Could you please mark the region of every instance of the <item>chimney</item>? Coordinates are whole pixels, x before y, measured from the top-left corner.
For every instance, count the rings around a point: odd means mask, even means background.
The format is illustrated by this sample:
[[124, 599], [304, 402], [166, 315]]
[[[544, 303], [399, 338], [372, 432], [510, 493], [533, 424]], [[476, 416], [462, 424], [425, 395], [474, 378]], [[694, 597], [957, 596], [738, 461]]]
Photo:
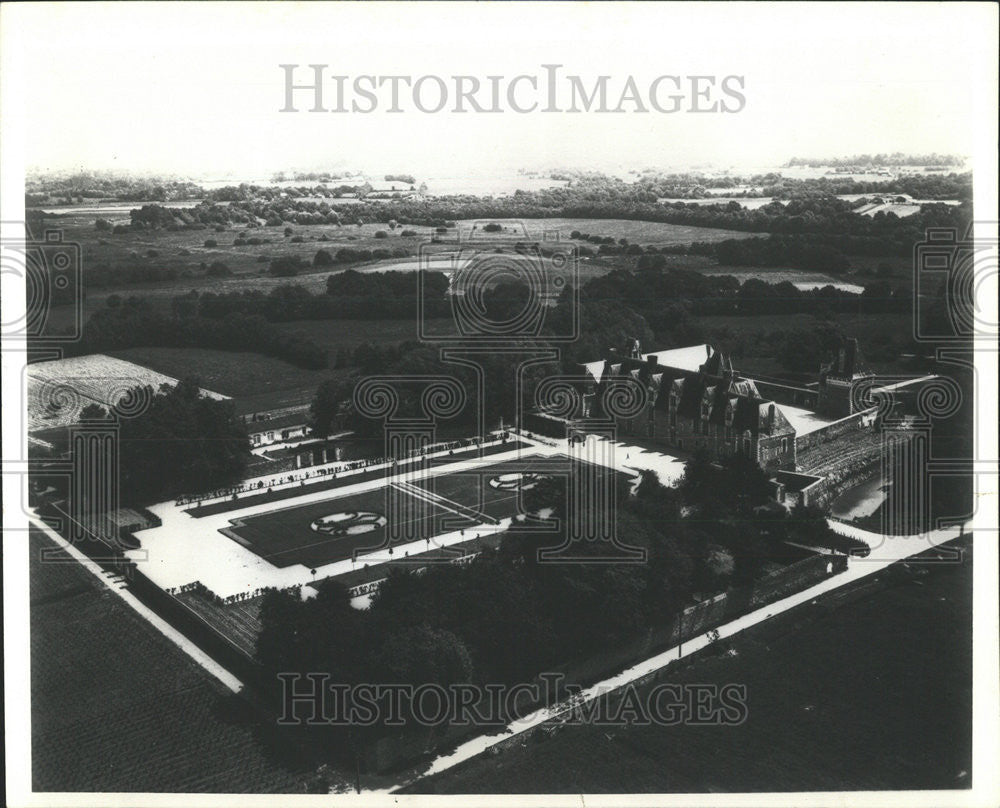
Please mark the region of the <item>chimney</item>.
[[775, 417], [775, 405], [773, 402], [768, 405], [768, 432], [772, 435], [774, 431]]
[[646, 358], [647, 363], [650, 370], [654, 369], [657, 364], [657, 358], [655, 354], [649, 354]]
[[712, 354], [712, 349], [711, 345], [707, 344], [705, 345], [706, 351], [706, 358], [710, 358]]
[[846, 351], [844, 375], [850, 377], [854, 375], [858, 346], [857, 338], [849, 338], [846, 344]]

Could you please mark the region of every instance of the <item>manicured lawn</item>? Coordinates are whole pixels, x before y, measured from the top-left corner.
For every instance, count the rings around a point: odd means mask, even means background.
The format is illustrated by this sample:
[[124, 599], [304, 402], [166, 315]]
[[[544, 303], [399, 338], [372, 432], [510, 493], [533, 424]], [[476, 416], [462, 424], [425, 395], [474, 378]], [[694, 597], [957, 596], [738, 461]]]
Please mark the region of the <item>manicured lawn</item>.
[[[395, 487], [387, 486], [377, 490], [293, 507], [234, 521], [233, 527], [225, 530], [258, 555], [279, 567], [301, 564], [316, 567], [349, 558], [355, 553], [373, 552], [385, 546], [391, 531], [399, 530], [412, 541], [427, 539], [444, 532], [441, 522], [447, 511], [409, 495]], [[370, 514], [392, 520], [367, 532], [353, 533], [325, 533], [310, 527], [314, 522], [335, 514]]]
[[[529, 458], [490, 465], [471, 471], [434, 476], [418, 481], [415, 486], [431, 495], [428, 501], [407, 492], [391, 483], [377, 490], [282, 509], [234, 521], [227, 534], [276, 566], [282, 567], [297, 564], [315, 567], [349, 558], [356, 552], [377, 550], [392, 535], [401, 536], [399, 542], [424, 540], [478, 523], [511, 517], [523, 511], [518, 474], [536, 474], [568, 477], [579, 474], [582, 465], [568, 459]], [[313, 522], [341, 513], [375, 514], [392, 521], [366, 532], [330, 534], [313, 528]], [[592, 466], [599, 475], [616, 474], [611, 470]]]

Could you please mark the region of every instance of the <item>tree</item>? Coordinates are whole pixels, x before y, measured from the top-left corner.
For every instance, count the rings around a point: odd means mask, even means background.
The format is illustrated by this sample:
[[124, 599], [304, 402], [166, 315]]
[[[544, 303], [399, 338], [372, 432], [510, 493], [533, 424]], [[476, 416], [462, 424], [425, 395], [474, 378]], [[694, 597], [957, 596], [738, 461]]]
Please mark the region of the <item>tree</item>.
[[120, 442], [121, 497], [124, 502], [146, 504], [180, 494], [214, 490], [235, 483], [243, 476], [249, 451], [245, 428], [235, 416], [232, 402], [213, 399], [202, 395], [196, 383], [188, 378], [173, 387], [164, 385], [154, 394], [151, 388], [139, 388], [131, 394], [139, 401], [148, 401], [148, 405], [138, 416], [121, 419]]
[[338, 421], [349, 407], [352, 398], [355, 382], [354, 378], [326, 380], [319, 387], [310, 408], [310, 428], [317, 435], [324, 437], [332, 432]]
[[432, 683], [447, 686], [455, 683], [471, 681], [472, 673], [472, 661], [465, 644], [452, 632], [424, 624], [404, 629], [388, 636], [375, 656], [375, 669], [389, 682], [416, 685]]
[[80, 421], [98, 421], [105, 420], [109, 418], [108, 410], [97, 404], [92, 403], [87, 405], [81, 410], [80, 417]]
[[269, 272], [272, 276], [281, 277], [292, 277], [298, 274], [299, 270], [304, 267], [301, 257], [292, 255], [294, 256], [283, 256], [278, 258], [272, 259], [269, 265]]
[[330, 266], [336, 263], [332, 255], [326, 249], [319, 249], [313, 259], [313, 266], [316, 267]]

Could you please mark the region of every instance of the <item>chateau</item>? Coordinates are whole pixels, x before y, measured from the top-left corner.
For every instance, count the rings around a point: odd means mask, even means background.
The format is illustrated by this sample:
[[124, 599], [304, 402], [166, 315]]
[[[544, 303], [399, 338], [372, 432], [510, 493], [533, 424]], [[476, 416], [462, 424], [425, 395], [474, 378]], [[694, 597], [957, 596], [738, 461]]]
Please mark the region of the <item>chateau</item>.
[[[734, 372], [730, 358], [708, 345], [649, 354], [642, 358], [637, 340], [629, 340], [627, 355], [618, 362], [604, 360], [598, 373], [592, 373], [593, 365], [585, 365], [594, 377], [593, 391], [586, 395], [584, 417], [600, 415], [603, 392], [618, 379], [629, 379], [639, 384], [644, 392], [641, 411], [631, 417], [618, 419], [619, 435], [646, 437], [682, 451], [706, 449], [714, 459], [740, 454], [755, 459], [763, 469], [795, 471], [795, 429], [774, 401], [762, 397], [753, 381]], [[703, 348], [702, 361], [693, 371], [690, 365], [693, 352]]]
[[[819, 367], [817, 381], [799, 386], [786, 381], [745, 375], [735, 370], [729, 356], [707, 344], [643, 354], [638, 340], [629, 338], [621, 350], [611, 349], [607, 358], [582, 364], [576, 382], [578, 406], [572, 415], [539, 406], [525, 421], [530, 429], [556, 436], [606, 431], [611, 423], [616, 438], [635, 445], [647, 445], [681, 457], [705, 450], [713, 462], [737, 455], [752, 459], [772, 477], [778, 499], [787, 502], [796, 499], [821, 505], [876, 472], [885, 449], [877, 406], [857, 394], [876, 379], [864, 369], [856, 339], [845, 339], [832, 361]], [[615, 390], [629, 392], [619, 398], [630, 399], [626, 408], [614, 404]]]

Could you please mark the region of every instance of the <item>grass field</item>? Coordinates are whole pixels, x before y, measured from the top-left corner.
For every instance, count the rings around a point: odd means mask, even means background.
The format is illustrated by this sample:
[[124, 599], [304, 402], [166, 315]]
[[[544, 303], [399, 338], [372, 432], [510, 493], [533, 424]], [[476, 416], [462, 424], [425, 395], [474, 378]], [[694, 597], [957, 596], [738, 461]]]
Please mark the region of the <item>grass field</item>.
[[[414, 488], [392, 483], [378, 490], [291, 507], [233, 521], [233, 526], [225, 530], [226, 534], [278, 567], [300, 564], [315, 567], [346, 559], [359, 552], [379, 550], [390, 535], [404, 536], [406, 541], [418, 541], [485, 522], [495, 522], [523, 512], [518, 476], [525, 473], [565, 475], [579, 471], [579, 465], [567, 459], [529, 458], [492, 464], [470, 471], [433, 476], [417, 481]], [[349, 514], [362, 513], [385, 517], [389, 522], [364, 532], [348, 533], [338, 530], [332, 534], [313, 529], [313, 522], [340, 513]], [[599, 468], [598, 474], [615, 474], [614, 470]]]
[[570, 241], [570, 235], [574, 230], [594, 236], [612, 237], [616, 240], [623, 238], [634, 244], [663, 246], [696, 242], [715, 242], [730, 239], [741, 239], [750, 237], [756, 234], [720, 229], [678, 225], [665, 223], [615, 219], [546, 218], [542, 219], [488, 219], [509, 227], [518, 227], [522, 225], [529, 238], [540, 239], [546, 234], [558, 234], [560, 240], [573, 244], [578, 242]]
[[[381, 345], [394, 344], [419, 338], [416, 318], [409, 320], [349, 320], [295, 321], [275, 324], [278, 329], [288, 334], [308, 339], [328, 351], [331, 367], [323, 370], [311, 370], [297, 367], [281, 359], [248, 352], [244, 353], [201, 348], [140, 347], [114, 351], [110, 354], [177, 378], [193, 376], [201, 381], [203, 387], [234, 397], [271, 397], [274, 392], [287, 391], [287, 402], [275, 401], [274, 407], [311, 402], [320, 383], [347, 373], [347, 369], [334, 369], [332, 365], [341, 349], [352, 352], [362, 343]], [[454, 323], [449, 317], [427, 320], [427, 329], [444, 333]]]
[[968, 539], [964, 564], [924, 564], [911, 559], [858, 584], [787, 612], [724, 643], [731, 653], [709, 652], [666, 672], [662, 681], [746, 685], [748, 717], [740, 726], [567, 726], [550, 735], [538, 733], [493, 755], [479, 757], [406, 790], [421, 793], [640, 793], [916, 789], [962, 789], [971, 785], [972, 553]]
[[253, 353], [242, 353], [200, 348], [141, 347], [115, 351], [112, 355], [178, 378], [195, 377], [204, 388], [235, 397], [251, 396], [278, 391], [288, 391], [296, 403], [308, 403], [314, 396], [317, 388], [322, 381], [342, 375], [348, 371], [327, 369], [318, 371], [299, 368], [282, 360]]
[[292, 757], [288, 747], [268, 738], [268, 730], [255, 725], [246, 705], [231, 694], [76, 563], [40, 563], [40, 548], [53, 546], [43, 535], [33, 532], [30, 537], [32, 781], [35, 791], [210, 792], [258, 792], [301, 793], [309, 771]]

